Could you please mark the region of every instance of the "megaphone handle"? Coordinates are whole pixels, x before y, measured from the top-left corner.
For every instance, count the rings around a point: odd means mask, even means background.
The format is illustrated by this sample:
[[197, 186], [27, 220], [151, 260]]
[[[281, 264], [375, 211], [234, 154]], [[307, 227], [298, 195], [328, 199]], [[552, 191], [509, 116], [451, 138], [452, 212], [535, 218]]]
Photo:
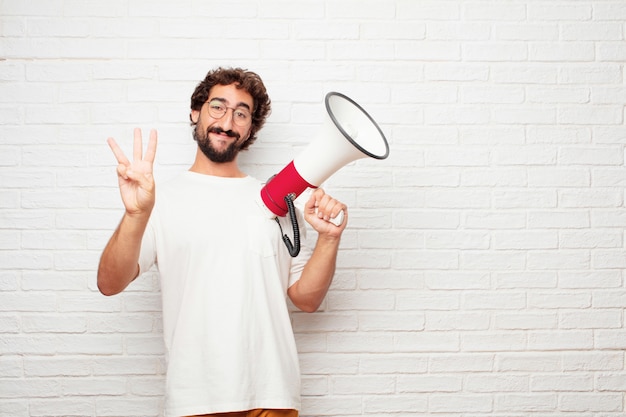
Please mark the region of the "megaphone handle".
[[337, 216], [329, 220], [331, 223], [338, 227], [343, 223], [344, 217], [344, 212], [342, 209]]

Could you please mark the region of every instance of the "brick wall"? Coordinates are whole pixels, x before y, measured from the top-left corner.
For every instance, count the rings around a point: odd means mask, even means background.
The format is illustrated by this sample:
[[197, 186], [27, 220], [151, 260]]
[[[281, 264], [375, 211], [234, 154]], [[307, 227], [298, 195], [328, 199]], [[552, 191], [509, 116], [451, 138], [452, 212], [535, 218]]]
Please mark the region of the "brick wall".
[[119, 296], [107, 298], [97, 293], [95, 276], [100, 252], [123, 213], [115, 176], [115, 161], [104, 139], [112, 135], [130, 151], [133, 127], [158, 128], [157, 183], [189, 166], [195, 150], [188, 123], [189, 95], [208, 69], [220, 65], [245, 66], [263, 76], [274, 103], [274, 111], [256, 144], [241, 159], [249, 173], [264, 178], [276, 172], [310, 141], [324, 116], [322, 103], [325, 92], [337, 89], [358, 101], [377, 119], [389, 139], [392, 153], [386, 161], [360, 160], [334, 174], [326, 188], [350, 205], [350, 225], [343, 240], [337, 275], [321, 313], [293, 313], [303, 372], [303, 416], [566, 416], [624, 417], [626, 382], [625, 188], [624, 149], [626, 142], [625, 114], [626, 2], [622, 0], [263, 1], [139, 0], [0, 0], [0, 416], [161, 416], [164, 368], [158, 275], [145, 275]]

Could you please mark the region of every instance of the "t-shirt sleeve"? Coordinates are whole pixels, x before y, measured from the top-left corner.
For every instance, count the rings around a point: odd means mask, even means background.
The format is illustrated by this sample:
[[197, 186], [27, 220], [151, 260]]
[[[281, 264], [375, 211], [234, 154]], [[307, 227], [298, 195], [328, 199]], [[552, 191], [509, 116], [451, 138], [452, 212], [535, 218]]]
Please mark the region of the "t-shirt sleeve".
[[152, 220], [152, 216], [150, 221], [149, 221], [143, 236], [141, 246], [139, 258], [139, 273], [140, 275], [146, 272], [152, 268], [156, 263], [156, 247], [155, 234]]

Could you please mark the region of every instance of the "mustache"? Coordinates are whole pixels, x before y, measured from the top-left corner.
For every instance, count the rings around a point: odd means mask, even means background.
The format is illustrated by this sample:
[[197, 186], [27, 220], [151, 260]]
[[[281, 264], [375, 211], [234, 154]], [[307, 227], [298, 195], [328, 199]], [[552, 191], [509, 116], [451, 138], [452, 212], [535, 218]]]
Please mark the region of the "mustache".
[[228, 136], [228, 137], [235, 138], [239, 141], [240, 135], [235, 132], [232, 130], [225, 131], [225, 130], [219, 127], [215, 126], [207, 129], [207, 136], [209, 133], [220, 134], [224, 134]]

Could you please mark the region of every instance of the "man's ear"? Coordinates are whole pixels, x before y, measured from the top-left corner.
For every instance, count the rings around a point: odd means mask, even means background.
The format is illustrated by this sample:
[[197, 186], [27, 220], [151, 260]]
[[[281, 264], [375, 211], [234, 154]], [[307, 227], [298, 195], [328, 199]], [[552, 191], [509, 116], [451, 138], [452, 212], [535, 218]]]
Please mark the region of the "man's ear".
[[191, 122], [195, 125], [196, 124], [198, 123], [200, 112], [197, 110], [191, 110], [190, 117]]

